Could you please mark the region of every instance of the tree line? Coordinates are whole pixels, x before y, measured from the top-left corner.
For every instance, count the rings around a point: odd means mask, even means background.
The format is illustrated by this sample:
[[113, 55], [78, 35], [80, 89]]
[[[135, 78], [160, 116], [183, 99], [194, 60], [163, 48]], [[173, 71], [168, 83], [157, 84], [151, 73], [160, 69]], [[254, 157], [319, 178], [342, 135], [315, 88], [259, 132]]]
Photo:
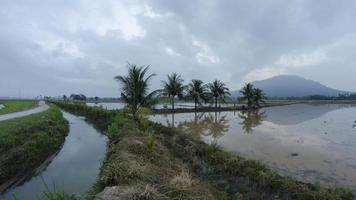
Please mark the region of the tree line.
[[[219, 80], [215, 80], [211, 83], [205, 84], [201, 80], [195, 79], [191, 80], [186, 86], [180, 74], [174, 73], [167, 75], [167, 80], [162, 82], [162, 89], [151, 91], [149, 89], [149, 83], [156, 74], [148, 74], [149, 66], [137, 66], [133, 64], [128, 64], [128, 74], [124, 76], [120, 75], [114, 78], [121, 84], [122, 91], [121, 96], [122, 100], [127, 104], [133, 116], [137, 116], [139, 109], [143, 107], [150, 107], [157, 103], [158, 97], [165, 96], [170, 99], [172, 108], [174, 111], [175, 101], [176, 98], [181, 99], [183, 98], [193, 100], [195, 109], [203, 103], [214, 103], [216, 108], [228, 98], [230, 97], [229, 89], [226, 84]], [[250, 82], [244, 85], [241, 91], [242, 97], [247, 103], [247, 108], [258, 108], [264, 101], [265, 97], [262, 90], [254, 87]]]

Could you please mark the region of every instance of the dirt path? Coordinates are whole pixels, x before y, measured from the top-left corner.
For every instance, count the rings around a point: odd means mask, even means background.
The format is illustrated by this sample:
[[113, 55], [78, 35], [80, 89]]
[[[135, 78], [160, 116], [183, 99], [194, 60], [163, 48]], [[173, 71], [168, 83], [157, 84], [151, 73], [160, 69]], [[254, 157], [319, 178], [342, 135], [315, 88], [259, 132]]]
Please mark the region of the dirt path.
[[6, 114], [0, 115], [0, 121], [3, 121], [12, 119], [29, 115], [37, 113], [42, 112], [48, 109], [49, 107], [44, 101], [40, 101], [37, 107], [28, 110], [17, 112]]

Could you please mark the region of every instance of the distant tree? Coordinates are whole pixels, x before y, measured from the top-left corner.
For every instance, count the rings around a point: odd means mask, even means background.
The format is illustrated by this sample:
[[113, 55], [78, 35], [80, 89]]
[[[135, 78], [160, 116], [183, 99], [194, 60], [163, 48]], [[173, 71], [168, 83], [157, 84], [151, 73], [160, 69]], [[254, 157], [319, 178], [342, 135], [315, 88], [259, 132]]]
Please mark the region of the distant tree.
[[130, 110], [133, 117], [137, 119], [139, 113], [138, 112], [140, 108], [145, 107], [150, 107], [156, 103], [156, 98], [158, 93], [158, 89], [149, 93], [149, 82], [155, 74], [147, 74], [148, 70], [149, 70], [149, 66], [144, 67], [143, 65], [139, 67], [133, 64], [128, 64], [128, 76], [116, 76], [115, 79], [121, 84], [122, 88], [121, 98], [128, 106]]
[[174, 110], [174, 101], [176, 96], [178, 96], [178, 98], [182, 98], [183, 96], [185, 86], [183, 85], [183, 81], [184, 81], [181, 77], [181, 76], [175, 73], [170, 74], [172, 75], [167, 75], [167, 81], [163, 81], [163, 95], [168, 96], [170, 99], [171, 97], [172, 110]]
[[218, 103], [218, 99], [221, 103], [221, 101], [224, 101], [225, 97], [230, 96], [229, 90], [224, 83], [219, 80], [216, 80], [211, 83], [208, 84], [208, 87], [210, 95], [215, 103], [215, 108], [217, 108]]
[[262, 90], [258, 88], [254, 88], [253, 91], [253, 103], [256, 107], [260, 107], [260, 103], [265, 103], [265, 100], [266, 98]]
[[260, 103], [264, 103], [266, 98], [262, 90], [258, 88], [255, 88], [252, 83], [247, 83], [242, 89], [240, 92], [243, 96], [242, 99], [247, 101], [247, 104], [248, 108], [256, 107], [260, 107]]
[[187, 97], [192, 99], [194, 100], [195, 108], [196, 110], [198, 104], [201, 105], [202, 101], [206, 101], [207, 91], [206, 87], [201, 80], [198, 80], [194, 79], [188, 84], [187, 89]]
[[68, 99], [66, 95], [63, 95], [63, 100], [66, 101], [68, 100], [66, 99]]
[[100, 100], [99, 99], [99, 97], [95, 96], [94, 99], [96, 101]]
[[85, 101], [87, 99], [85, 95], [81, 94], [71, 94], [70, 97], [70, 99], [75, 100], [81, 100]]
[[247, 101], [247, 105], [250, 109], [251, 108], [253, 104], [253, 100], [254, 92], [253, 85], [250, 83], [245, 84], [244, 86], [240, 92], [243, 95], [242, 99], [246, 100]]

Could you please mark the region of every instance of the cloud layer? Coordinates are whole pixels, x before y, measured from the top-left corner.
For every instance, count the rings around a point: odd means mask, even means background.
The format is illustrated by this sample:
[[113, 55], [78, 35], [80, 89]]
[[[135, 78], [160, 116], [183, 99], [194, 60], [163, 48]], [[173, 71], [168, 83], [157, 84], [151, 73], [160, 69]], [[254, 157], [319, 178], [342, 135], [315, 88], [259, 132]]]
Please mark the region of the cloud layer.
[[285, 1], [283, 0], [253, 1], [233, 0], [221, 1], [217, 0], [177, 1], [155, 0], [110, 0], [98, 1], [76, 0], [49, 1], [29, 0], [1, 0], [0, 8], [0, 96], [27, 96], [68, 94], [78, 92], [93, 96], [119, 96], [119, 86], [112, 77], [126, 72], [126, 63], [131, 62], [140, 65], [151, 65], [151, 72], [158, 74], [151, 87], [159, 87], [166, 74], [173, 72], [181, 73], [186, 81], [197, 77], [207, 82], [216, 79], [224, 80], [231, 89], [238, 89], [243, 82], [266, 78], [280, 74], [295, 74], [319, 81], [329, 86], [345, 90], [355, 90], [356, 61], [354, 57], [356, 50], [355, 2], [344, 0], [339, 1], [329, 0], [318, 1], [300, 0]]

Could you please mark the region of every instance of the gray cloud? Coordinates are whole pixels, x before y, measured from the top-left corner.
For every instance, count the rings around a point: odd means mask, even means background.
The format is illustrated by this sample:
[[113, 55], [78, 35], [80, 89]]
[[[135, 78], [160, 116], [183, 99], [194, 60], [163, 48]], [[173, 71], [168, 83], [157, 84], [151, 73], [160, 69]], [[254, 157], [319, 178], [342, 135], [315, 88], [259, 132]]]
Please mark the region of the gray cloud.
[[77, 91], [88, 95], [111, 96], [119, 96], [119, 87], [112, 77], [126, 72], [126, 63], [150, 64], [152, 73], [159, 74], [152, 83], [152, 87], [160, 87], [160, 81], [170, 72], [180, 72], [186, 81], [196, 77], [208, 82], [216, 78], [223, 80], [233, 89], [238, 89], [243, 82], [261, 79], [280, 74], [295, 74], [319, 81], [336, 88], [352, 91], [356, 81], [353, 76], [356, 72], [354, 56], [356, 50], [355, 3], [350, 1], [336, 1], [330, 0], [316, 1], [300, 0], [290, 1], [278, 0], [260, 1], [206, 0], [190, 1], [186, 0], [176, 1], [154, 0], [90, 1], [79, 0], [49, 1], [27, 0], [3, 0], [0, 5], [0, 96], [18, 96], [20, 92], [24, 96], [71, 94]]

